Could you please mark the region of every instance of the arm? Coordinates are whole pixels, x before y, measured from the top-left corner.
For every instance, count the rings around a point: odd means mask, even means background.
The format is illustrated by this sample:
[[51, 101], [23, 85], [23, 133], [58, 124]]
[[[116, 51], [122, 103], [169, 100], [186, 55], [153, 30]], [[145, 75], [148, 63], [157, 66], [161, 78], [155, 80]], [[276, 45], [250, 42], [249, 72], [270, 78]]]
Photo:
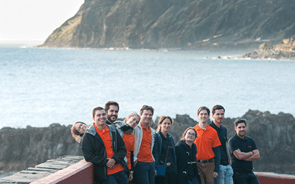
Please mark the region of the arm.
[[155, 140], [153, 149], [152, 153], [155, 160], [155, 164], [156, 166], [159, 165], [159, 154], [160, 156], [159, 149], [159, 141], [160, 141], [157, 136], [157, 134], [152, 135], [154, 136], [154, 140]]
[[256, 150], [252, 150], [252, 151], [254, 154], [248, 158], [244, 160], [249, 161], [259, 160], [260, 156], [259, 151], [257, 148]]
[[114, 154], [112, 158], [113, 159], [115, 160], [116, 164], [117, 164], [123, 161], [126, 154], [127, 153], [124, 141], [123, 140], [119, 134], [117, 130], [115, 130], [117, 135], [116, 138], [117, 138], [116, 143], [117, 141], [117, 153]]
[[[88, 134], [86, 134], [83, 139], [82, 145], [82, 149], [84, 156], [85, 160], [94, 164], [97, 164], [101, 166], [105, 166], [108, 160], [107, 161], [106, 156], [105, 154], [101, 155], [94, 154], [96, 153], [95, 145], [93, 141], [95, 138], [92, 136]], [[99, 149], [98, 147], [97, 149]]]
[[253, 151], [247, 152], [241, 152], [240, 149], [236, 149], [238, 150], [233, 151], [234, 156], [238, 159], [241, 160], [245, 160], [249, 158], [254, 155], [254, 152]]
[[218, 173], [219, 169], [221, 155], [220, 148], [220, 146], [214, 148], [212, 148], [215, 155], [214, 161], [215, 165], [215, 167], [214, 172]]

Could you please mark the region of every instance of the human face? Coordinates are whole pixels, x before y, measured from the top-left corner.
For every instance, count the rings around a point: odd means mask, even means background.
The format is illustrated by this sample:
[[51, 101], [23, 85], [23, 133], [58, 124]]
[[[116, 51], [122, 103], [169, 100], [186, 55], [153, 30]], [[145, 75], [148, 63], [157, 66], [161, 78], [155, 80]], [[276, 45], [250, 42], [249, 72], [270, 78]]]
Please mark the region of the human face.
[[141, 122], [143, 126], [145, 126], [149, 125], [149, 124], [152, 120], [153, 114], [151, 110], [143, 110], [143, 112], [141, 116]]
[[236, 132], [239, 137], [244, 138], [246, 133], [247, 127], [245, 124], [246, 123], [239, 123], [235, 128]]
[[93, 119], [95, 122], [96, 126], [101, 126], [105, 124], [106, 122], [106, 112], [103, 110], [98, 110], [94, 112], [96, 113], [95, 114], [93, 118]]
[[164, 120], [160, 125], [161, 127], [161, 132], [169, 132], [170, 129], [172, 125], [172, 122], [167, 118], [165, 119]]
[[112, 123], [115, 122], [118, 116], [118, 107], [114, 105], [110, 105], [110, 106], [107, 112], [107, 117], [108, 121]]
[[200, 113], [198, 114], [198, 118], [200, 123], [207, 123], [207, 122], [209, 118], [208, 112], [205, 110], [204, 110], [200, 111]]
[[78, 133], [79, 132], [80, 135], [84, 134], [87, 130], [87, 126], [83, 123], [76, 123], [75, 126], [75, 131], [76, 129]]
[[190, 142], [194, 142], [196, 138], [196, 135], [194, 130], [191, 129], [187, 131], [184, 138], [186, 140], [184, 141]]
[[137, 116], [133, 116], [129, 118], [126, 123], [131, 127], [134, 128], [139, 122], [139, 117]]
[[223, 123], [224, 117], [224, 110], [222, 109], [216, 109], [214, 114], [212, 114], [214, 124], [220, 128], [222, 121]]

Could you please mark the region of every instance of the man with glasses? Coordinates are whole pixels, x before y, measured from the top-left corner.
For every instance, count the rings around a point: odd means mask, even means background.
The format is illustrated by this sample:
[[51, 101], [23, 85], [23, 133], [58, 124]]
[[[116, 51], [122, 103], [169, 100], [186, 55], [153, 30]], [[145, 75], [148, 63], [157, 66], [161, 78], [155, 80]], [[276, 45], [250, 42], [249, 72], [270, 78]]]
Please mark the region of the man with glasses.
[[259, 184], [259, 182], [257, 178], [253, 172], [253, 165], [252, 161], [260, 159], [260, 155], [256, 145], [253, 139], [252, 138], [245, 135], [247, 130], [246, 119], [238, 119], [234, 122], [234, 126], [236, 133], [236, 135], [234, 136], [229, 140], [230, 156], [232, 164], [233, 172], [234, 170], [233, 180], [235, 184]]
[[140, 115], [141, 119], [139, 124], [136, 126], [134, 130], [135, 141], [134, 162], [135, 160], [134, 176], [138, 183], [139, 184], [154, 184], [155, 182], [155, 164], [152, 152], [154, 141], [153, 135], [155, 134], [155, 130], [154, 130], [148, 125], [151, 123], [154, 111], [153, 107], [144, 104], [140, 110]]
[[232, 175], [233, 177], [233, 170], [230, 164], [229, 165], [229, 160], [227, 150], [226, 143], [227, 145], [227, 130], [222, 124], [224, 117], [225, 110], [223, 106], [219, 105], [215, 105], [212, 109], [212, 114], [213, 120], [209, 125], [217, 131], [218, 136], [221, 143], [220, 150], [221, 156], [219, 168], [218, 176], [215, 180], [215, 184], [232, 184], [233, 182]]
[[117, 102], [113, 101], [110, 101], [106, 103], [105, 106], [105, 110], [107, 114], [107, 119], [106, 124], [111, 125], [117, 120], [118, 116], [119, 108], [119, 104]]
[[194, 128], [196, 131], [198, 136], [195, 141], [194, 143], [196, 144], [197, 148], [197, 152], [196, 156], [197, 160], [197, 164], [201, 181], [201, 184], [214, 184], [214, 178], [218, 178], [218, 172], [220, 161], [220, 146], [221, 144], [218, 137], [216, 130], [211, 127], [207, 123], [209, 119], [210, 111], [207, 107], [203, 106], [198, 109], [197, 114], [199, 121], [199, 122]]

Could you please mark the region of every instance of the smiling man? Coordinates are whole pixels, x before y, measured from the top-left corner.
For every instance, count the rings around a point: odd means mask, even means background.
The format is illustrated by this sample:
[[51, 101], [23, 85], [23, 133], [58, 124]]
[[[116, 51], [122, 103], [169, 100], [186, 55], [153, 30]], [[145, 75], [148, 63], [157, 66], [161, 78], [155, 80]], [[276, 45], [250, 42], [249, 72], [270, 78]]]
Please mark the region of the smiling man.
[[114, 123], [117, 120], [118, 116], [119, 108], [119, 104], [117, 102], [113, 101], [110, 101], [105, 104], [105, 109], [107, 117], [107, 119], [106, 124], [110, 125]]
[[215, 184], [232, 184], [233, 182], [232, 175], [233, 177], [233, 172], [232, 168], [229, 163], [229, 159], [228, 157], [226, 143], [227, 145], [227, 130], [222, 124], [224, 117], [225, 110], [223, 106], [219, 105], [215, 105], [212, 109], [212, 114], [213, 120], [209, 125], [217, 131], [218, 136], [221, 143], [220, 150], [221, 155], [219, 169], [218, 176], [215, 180]]
[[125, 145], [115, 126], [116, 125], [106, 125], [106, 114], [105, 110], [101, 107], [97, 107], [93, 109], [93, 117], [94, 122], [90, 128], [86, 132], [82, 142], [82, 150], [86, 161], [93, 163], [94, 167], [94, 183], [111, 184], [128, 184], [128, 178], [125, 171], [129, 172], [127, 165], [124, 160], [126, 154], [126, 150]]
[[141, 119], [139, 125], [134, 129], [135, 143], [134, 162], [135, 160], [134, 176], [138, 183], [139, 184], [154, 184], [155, 182], [155, 165], [154, 158], [152, 154], [152, 152], [154, 145], [154, 138], [155, 130], [154, 130], [148, 125], [151, 123], [154, 112], [154, 111], [153, 107], [144, 104], [140, 110], [140, 115]]
[[201, 181], [201, 184], [214, 184], [214, 178], [218, 178], [218, 172], [220, 160], [220, 149], [219, 147], [221, 144], [218, 137], [216, 130], [211, 127], [207, 123], [209, 119], [210, 111], [207, 107], [203, 106], [198, 109], [197, 114], [199, 121], [199, 122], [194, 128], [196, 131], [198, 135], [194, 143], [196, 144], [197, 148], [197, 152], [196, 156], [197, 160], [197, 164]]
[[230, 156], [234, 173], [233, 178], [235, 184], [259, 184], [259, 181], [253, 172], [253, 165], [252, 161], [260, 159], [260, 155], [256, 145], [253, 139], [252, 138], [245, 135], [247, 130], [247, 128], [246, 119], [237, 119], [234, 123], [236, 134], [235, 136], [234, 136], [229, 140]]

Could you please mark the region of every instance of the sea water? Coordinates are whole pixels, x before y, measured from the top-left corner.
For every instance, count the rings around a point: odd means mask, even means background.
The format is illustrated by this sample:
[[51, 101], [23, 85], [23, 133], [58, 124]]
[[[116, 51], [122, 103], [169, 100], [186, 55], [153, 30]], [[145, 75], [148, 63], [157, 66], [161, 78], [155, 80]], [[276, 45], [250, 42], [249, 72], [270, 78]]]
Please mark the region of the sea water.
[[241, 117], [250, 109], [264, 111], [269, 111], [276, 114], [280, 112], [295, 114], [294, 85], [295, 87], [295, 61], [268, 60], [214, 59], [218, 56], [239, 55], [246, 54], [245, 50], [219, 52], [213, 51], [123, 50], [97, 49], [68, 49], [46, 48], [22, 48], [18, 46], [5, 46], [0, 47], [0, 128], [8, 126], [18, 128], [24, 128], [28, 125], [36, 127], [44, 127], [56, 122], [66, 126], [79, 120], [88, 123], [92, 123], [92, 108], [99, 106], [103, 106], [109, 100], [117, 101], [120, 105], [119, 117], [123, 118], [134, 111], [138, 112], [143, 104], [151, 105], [155, 110], [155, 116], [169, 115], [173, 118], [178, 114], [187, 114], [197, 121], [197, 108], [204, 105], [210, 108], [219, 103], [226, 108], [225, 117]]

